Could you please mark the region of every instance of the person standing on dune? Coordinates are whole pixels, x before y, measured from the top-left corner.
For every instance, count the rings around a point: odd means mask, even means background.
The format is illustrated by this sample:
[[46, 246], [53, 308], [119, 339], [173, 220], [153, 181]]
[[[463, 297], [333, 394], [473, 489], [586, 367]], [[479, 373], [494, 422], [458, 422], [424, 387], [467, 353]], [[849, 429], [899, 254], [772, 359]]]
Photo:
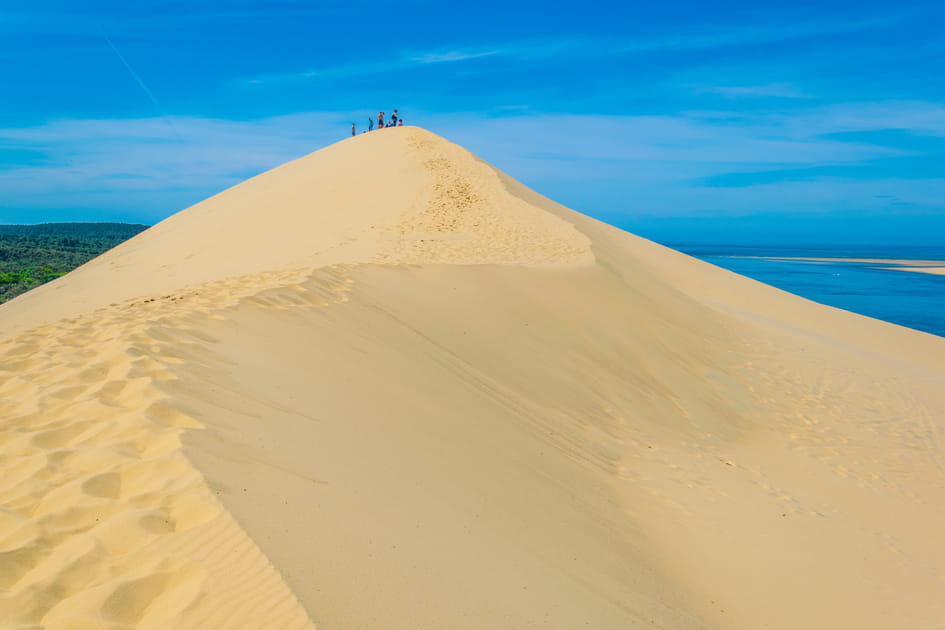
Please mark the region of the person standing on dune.
[[351, 130], [351, 135], [354, 136], [356, 135], [356, 130], [355, 123], [352, 123]]
[[378, 116], [378, 129], [380, 129], [384, 128], [384, 116], [385, 112], [381, 111]]
[[374, 127], [374, 121], [373, 117], [369, 117], [368, 131], [372, 131]]
[[398, 111], [399, 110], [395, 109], [392, 114], [391, 119], [391, 126], [397, 126], [398, 122]]

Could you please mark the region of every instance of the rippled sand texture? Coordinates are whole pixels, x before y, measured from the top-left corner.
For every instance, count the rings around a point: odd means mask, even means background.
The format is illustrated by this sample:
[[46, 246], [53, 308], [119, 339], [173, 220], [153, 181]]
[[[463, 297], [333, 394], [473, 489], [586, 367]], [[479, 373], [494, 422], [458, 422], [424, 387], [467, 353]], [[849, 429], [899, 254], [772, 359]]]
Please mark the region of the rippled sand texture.
[[[202, 339], [189, 330], [185, 313], [203, 310], [203, 300], [191, 294], [131, 301], [33, 329], [0, 343], [3, 433], [0, 441], [3, 481], [0, 497], [0, 627], [54, 629], [312, 627], [307, 615], [264, 555], [223, 506], [202, 475], [181, 452], [181, 433], [202, 426], [192, 413], [169, 400], [160, 387], [174, 380], [173, 368], [201, 357], [189, 349]], [[163, 329], [173, 329], [175, 342], [169, 344]], [[226, 291], [225, 282], [204, 289]], [[226, 293], [215, 295], [225, 303]]]
[[945, 436], [945, 343], [942, 339], [808, 302], [617, 230], [546, 200], [434, 134], [409, 126], [358, 136], [261, 175], [174, 216], [82, 268], [0, 307], [0, 629], [329, 628], [938, 628], [945, 617]]

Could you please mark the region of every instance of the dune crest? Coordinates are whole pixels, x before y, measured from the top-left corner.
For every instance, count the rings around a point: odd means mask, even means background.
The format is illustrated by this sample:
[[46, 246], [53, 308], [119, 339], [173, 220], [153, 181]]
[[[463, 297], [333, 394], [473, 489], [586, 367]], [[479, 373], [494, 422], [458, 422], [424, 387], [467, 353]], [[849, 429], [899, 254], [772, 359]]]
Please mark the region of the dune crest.
[[407, 127], [351, 138], [252, 178], [172, 216], [71, 273], [2, 306], [5, 335], [45, 322], [76, 315], [138, 297], [158, 297], [193, 289], [205, 283], [286, 270], [309, 270], [334, 264], [372, 263], [391, 264], [536, 264], [585, 265], [594, 263], [589, 241], [572, 224], [507, 192], [497, 172], [462, 148], [420, 128]]
[[935, 628], [944, 616], [945, 547], [937, 530], [945, 515], [945, 340], [808, 302], [612, 228], [546, 199], [441, 138], [417, 128], [396, 128], [354, 137], [246, 181], [176, 215], [54, 283], [0, 306], [0, 454], [6, 482], [0, 490], [0, 629], [483, 628]]
[[389, 264], [405, 263], [412, 264], [592, 264], [594, 260], [587, 237], [559, 217], [510, 194], [496, 171], [461, 148], [418, 128], [406, 139], [412, 154], [422, 156], [421, 166], [431, 178], [417, 204], [393, 225], [382, 228], [381, 246], [370, 262]]

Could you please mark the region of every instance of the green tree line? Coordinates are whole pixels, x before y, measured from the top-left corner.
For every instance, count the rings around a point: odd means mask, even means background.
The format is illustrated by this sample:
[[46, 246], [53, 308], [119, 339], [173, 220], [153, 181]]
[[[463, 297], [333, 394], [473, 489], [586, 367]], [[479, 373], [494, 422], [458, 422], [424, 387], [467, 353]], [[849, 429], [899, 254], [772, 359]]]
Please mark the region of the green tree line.
[[115, 223], [48, 223], [36, 225], [0, 225], [0, 304], [33, 288], [63, 275], [146, 229], [146, 225]]

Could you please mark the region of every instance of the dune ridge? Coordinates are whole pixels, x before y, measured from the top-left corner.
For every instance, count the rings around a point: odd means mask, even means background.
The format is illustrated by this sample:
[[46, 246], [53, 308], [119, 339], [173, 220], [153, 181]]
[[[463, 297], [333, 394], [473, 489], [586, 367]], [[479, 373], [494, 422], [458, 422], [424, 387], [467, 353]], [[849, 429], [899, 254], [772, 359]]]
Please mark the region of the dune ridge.
[[837, 628], [935, 628], [944, 614], [945, 548], [936, 529], [945, 514], [945, 340], [812, 303], [724, 271], [596, 221], [541, 197], [459, 147], [418, 128], [397, 128], [354, 137], [251, 179], [180, 213], [67, 276], [0, 306], [0, 450], [7, 482], [0, 492], [0, 628], [513, 628]]
[[499, 173], [463, 149], [424, 130], [411, 127], [350, 139], [303, 157], [241, 183], [171, 217], [67, 275], [31, 291], [4, 307], [2, 336], [141, 296], [151, 297], [197, 289], [201, 284], [272, 271], [313, 269], [334, 264], [376, 263], [383, 264], [591, 264], [593, 259], [587, 239], [569, 223], [506, 192]]
[[[187, 628], [314, 627], [277, 572], [219, 502], [214, 491], [181, 452], [181, 432], [201, 427], [197, 419], [168, 399], [160, 385], [174, 379], [171, 367], [188, 359], [188, 324], [181, 307], [197, 313], [232, 300], [227, 282], [204, 286], [201, 299], [192, 294], [132, 301], [35, 329], [0, 344], [4, 480], [0, 531], [0, 627], [64, 629]], [[170, 344], [162, 330], [173, 330], [176, 343]], [[265, 277], [240, 283], [272, 281]]]

